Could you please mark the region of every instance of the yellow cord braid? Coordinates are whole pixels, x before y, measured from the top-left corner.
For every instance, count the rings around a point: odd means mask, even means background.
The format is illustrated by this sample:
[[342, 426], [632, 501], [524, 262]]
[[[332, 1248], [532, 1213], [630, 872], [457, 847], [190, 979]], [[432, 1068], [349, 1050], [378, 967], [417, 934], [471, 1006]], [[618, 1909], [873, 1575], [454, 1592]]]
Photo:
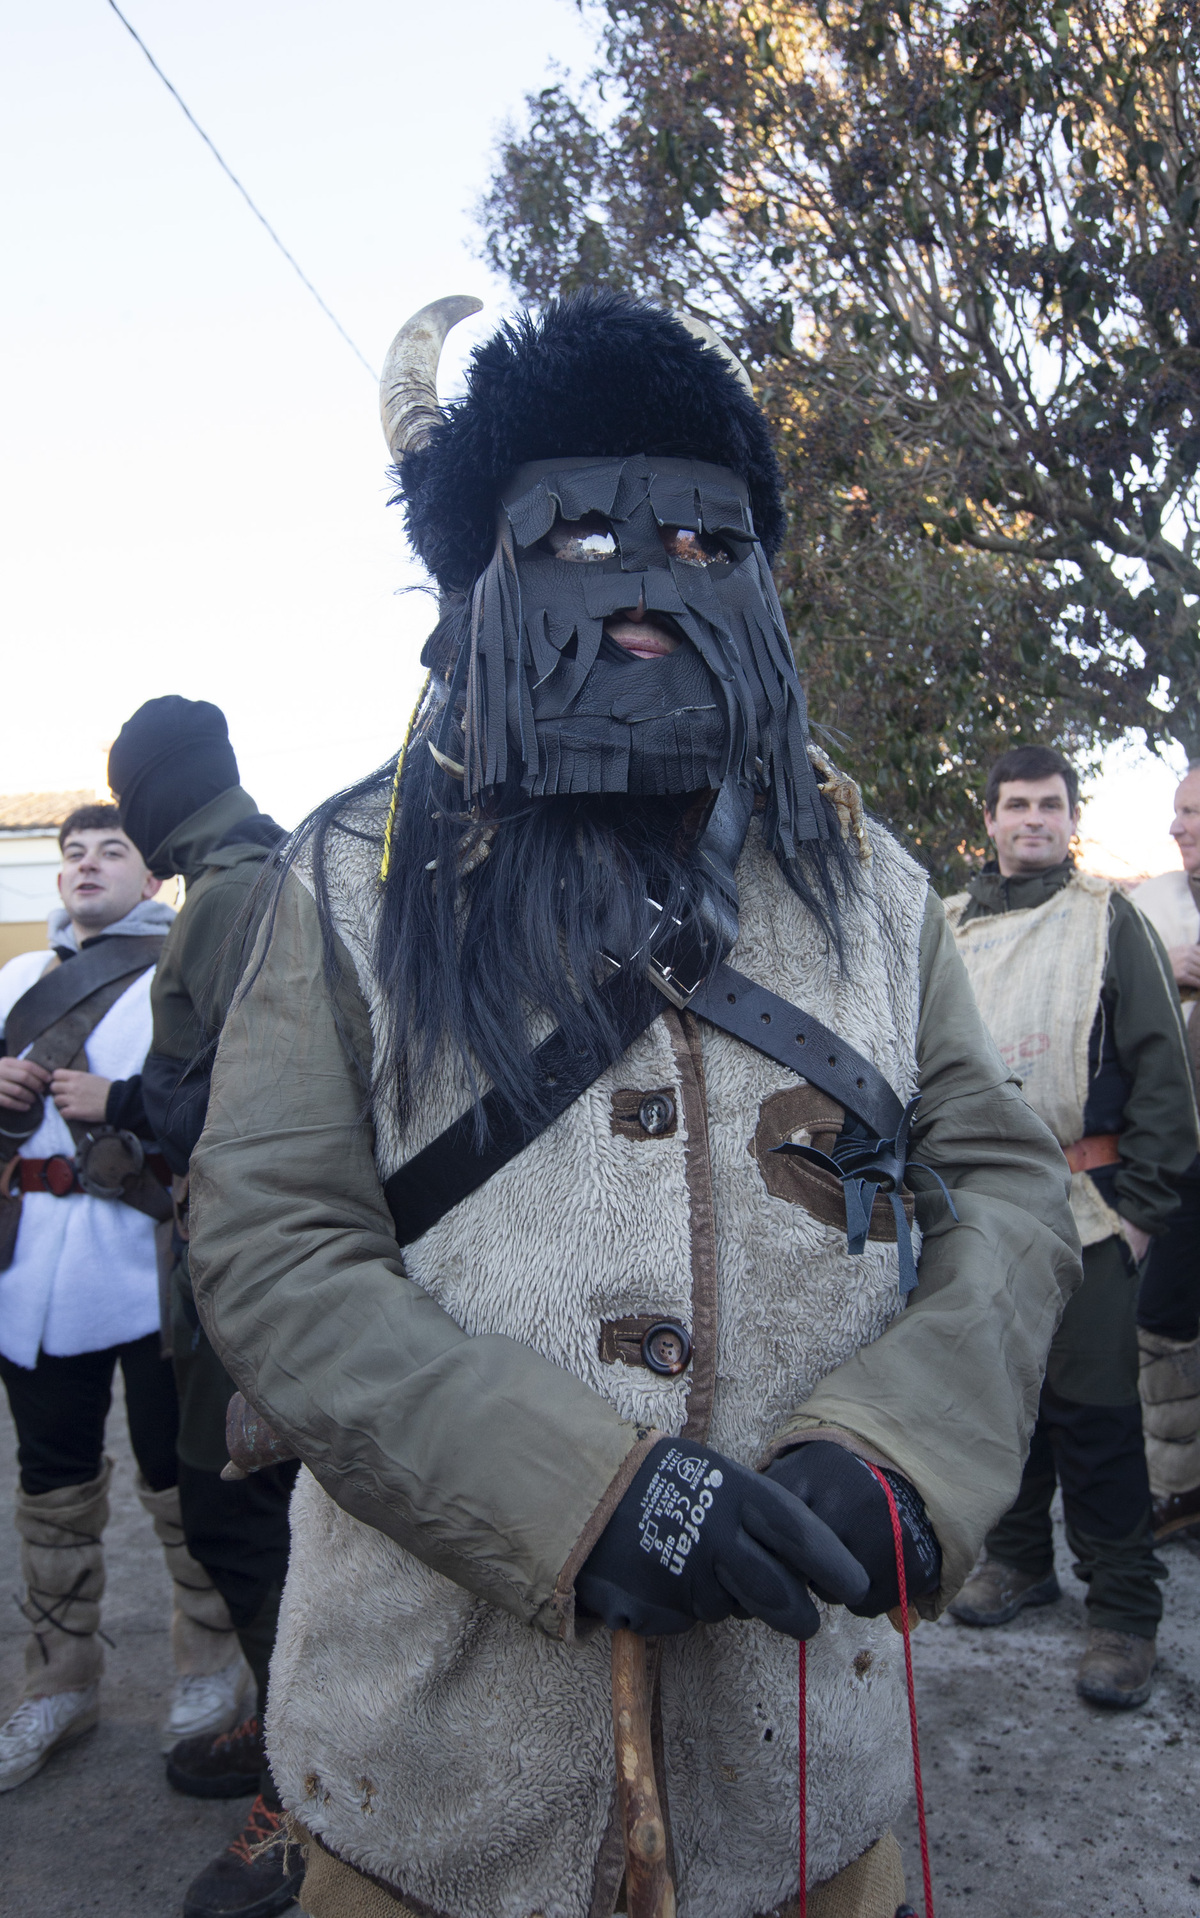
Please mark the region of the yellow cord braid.
[[382, 858], [379, 877], [381, 884], [386, 882], [390, 873], [392, 841], [403, 769], [408, 748], [416, 722], [425, 704], [425, 691], [415, 705], [398, 757], [384, 829]]

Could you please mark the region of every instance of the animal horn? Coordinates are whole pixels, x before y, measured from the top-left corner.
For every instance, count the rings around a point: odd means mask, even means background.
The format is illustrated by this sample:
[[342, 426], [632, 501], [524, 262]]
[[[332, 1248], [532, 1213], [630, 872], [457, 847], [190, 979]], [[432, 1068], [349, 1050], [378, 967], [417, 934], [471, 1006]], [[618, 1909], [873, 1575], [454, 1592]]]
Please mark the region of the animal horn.
[[442, 418], [437, 393], [437, 371], [443, 344], [450, 330], [459, 322], [482, 310], [483, 302], [472, 296], [448, 296], [424, 306], [400, 328], [388, 352], [380, 384], [381, 417], [388, 448], [398, 464], [407, 454], [425, 445], [435, 424]]
[[747, 392], [753, 395], [752, 383], [745, 367], [719, 335], [705, 323], [684, 312], [677, 310], [675, 316], [693, 336], [715, 351], [723, 358]]

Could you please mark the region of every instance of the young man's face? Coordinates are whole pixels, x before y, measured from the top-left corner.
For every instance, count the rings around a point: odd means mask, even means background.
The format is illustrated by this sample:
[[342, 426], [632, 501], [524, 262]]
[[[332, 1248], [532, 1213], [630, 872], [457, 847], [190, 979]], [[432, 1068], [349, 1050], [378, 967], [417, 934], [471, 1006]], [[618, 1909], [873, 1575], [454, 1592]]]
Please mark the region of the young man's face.
[[135, 846], [120, 829], [108, 827], [72, 831], [64, 842], [58, 885], [63, 904], [75, 926], [96, 933], [121, 920], [140, 901], [154, 896], [160, 883], [148, 870]]
[[1064, 778], [1057, 774], [1043, 780], [1002, 782], [994, 813], [985, 808], [985, 827], [995, 846], [1000, 873], [1005, 877], [1042, 872], [1062, 863], [1068, 856], [1070, 843], [1079, 823], [1080, 809], [1070, 807]]
[[1175, 816], [1169, 831], [1178, 845], [1184, 869], [1189, 874], [1200, 872], [1200, 767], [1189, 772], [1177, 789], [1175, 797]]

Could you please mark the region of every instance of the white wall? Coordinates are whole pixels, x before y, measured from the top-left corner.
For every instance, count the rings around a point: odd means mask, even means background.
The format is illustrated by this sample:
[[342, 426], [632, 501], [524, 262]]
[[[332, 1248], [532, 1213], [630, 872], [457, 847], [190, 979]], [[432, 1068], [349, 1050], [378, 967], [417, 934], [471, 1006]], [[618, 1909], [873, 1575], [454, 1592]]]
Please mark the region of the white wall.
[[56, 882], [61, 863], [55, 830], [42, 834], [0, 835], [0, 924], [44, 921], [51, 910], [60, 903]]

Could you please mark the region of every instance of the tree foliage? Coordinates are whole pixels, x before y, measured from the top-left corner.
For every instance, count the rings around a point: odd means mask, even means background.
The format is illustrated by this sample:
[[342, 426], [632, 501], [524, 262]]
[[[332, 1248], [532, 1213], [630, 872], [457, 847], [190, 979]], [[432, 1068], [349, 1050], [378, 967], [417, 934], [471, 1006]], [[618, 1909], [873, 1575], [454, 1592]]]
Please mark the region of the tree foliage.
[[1082, 753], [1134, 725], [1172, 734], [1200, 758], [1200, 505], [1200, 288], [1195, 228], [1200, 196], [1197, 0], [967, 0], [747, 0], [611, 0], [596, 12], [600, 62], [584, 86], [554, 85], [529, 100], [528, 125], [505, 140], [484, 214], [489, 255], [529, 300], [597, 281], [625, 286], [707, 318], [745, 358], [777, 429], [795, 525], [781, 580], [816, 721], [843, 735], [874, 802], [946, 877], [973, 847], [980, 767], [1016, 739], [1055, 739]]

